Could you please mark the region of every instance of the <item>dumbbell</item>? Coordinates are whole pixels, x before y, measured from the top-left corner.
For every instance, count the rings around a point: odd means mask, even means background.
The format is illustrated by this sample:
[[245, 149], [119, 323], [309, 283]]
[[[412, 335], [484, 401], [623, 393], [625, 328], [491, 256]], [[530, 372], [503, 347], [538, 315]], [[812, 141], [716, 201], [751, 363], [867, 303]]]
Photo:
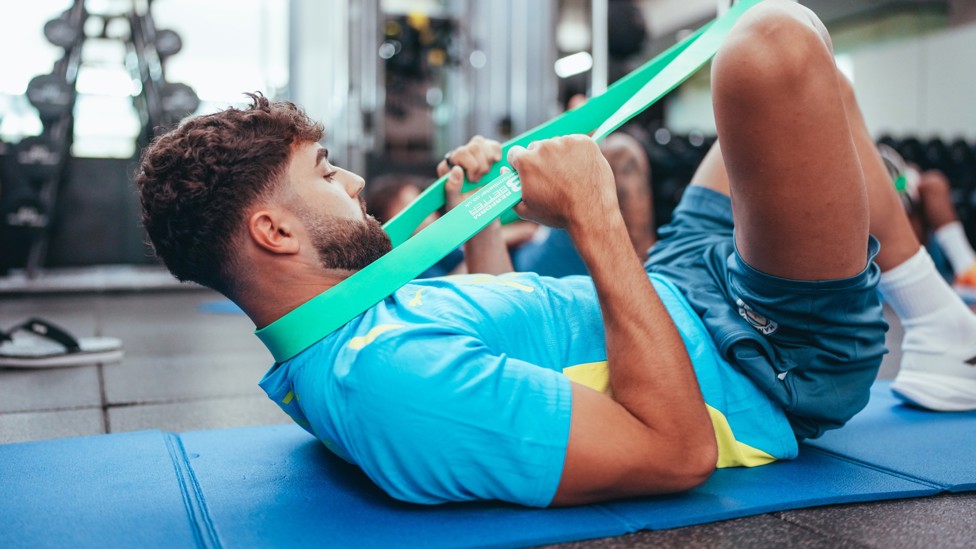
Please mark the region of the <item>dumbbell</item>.
[[168, 82], [161, 85], [159, 91], [160, 104], [164, 120], [164, 124], [174, 123], [195, 112], [200, 107], [200, 99], [192, 88], [186, 84], [178, 83], [170, 83]]
[[68, 19], [68, 14], [66, 13], [59, 17], [51, 20], [46, 23], [43, 28], [44, 34], [48, 41], [54, 45], [65, 49], [69, 49], [81, 41], [84, 38], [83, 29], [71, 23]]
[[158, 56], [164, 59], [178, 53], [182, 48], [182, 41], [180, 36], [173, 30], [165, 29], [156, 31], [155, 40], [155, 46]]
[[34, 179], [43, 179], [58, 176], [63, 158], [62, 151], [43, 135], [23, 138], [15, 147], [16, 153], [16, 161], [27, 177]]
[[29, 101], [37, 110], [39, 115], [42, 120], [56, 119], [69, 114], [73, 106], [76, 92], [73, 87], [69, 85], [63, 77], [55, 74], [46, 74], [34, 77], [28, 84], [26, 94]]
[[3, 214], [2, 224], [11, 227], [17, 227], [28, 231], [29, 235], [48, 226], [49, 217], [44, 205], [34, 191], [21, 191], [7, 201]]

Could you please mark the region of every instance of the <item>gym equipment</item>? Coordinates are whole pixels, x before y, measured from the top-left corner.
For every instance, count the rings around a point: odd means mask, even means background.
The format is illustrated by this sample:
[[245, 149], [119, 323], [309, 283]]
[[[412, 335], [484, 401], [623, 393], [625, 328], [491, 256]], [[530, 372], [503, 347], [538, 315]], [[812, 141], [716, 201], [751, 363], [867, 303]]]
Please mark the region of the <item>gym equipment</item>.
[[[396, 247], [389, 253], [327, 291], [315, 297], [256, 333], [278, 362], [287, 360], [321, 339], [411, 280], [518, 203], [521, 197], [521, 188], [516, 172], [499, 175], [503, 162], [498, 162], [483, 180], [489, 181], [463, 202], [414, 237], [406, 240], [423, 219], [443, 204], [446, 175], [427, 188], [413, 203], [384, 226]], [[725, 14], [613, 85], [603, 94], [543, 125], [506, 143], [502, 148], [502, 159], [513, 145], [527, 145], [534, 140], [573, 133], [589, 133], [599, 141], [689, 77], [711, 58], [737, 18], [759, 0], [741, 0]]]
[[51, 20], [46, 23], [43, 28], [43, 32], [48, 41], [54, 45], [67, 49], [71, 48], [77, 44], [83, 39], [84, 35], [83, 29], [72, 22], [68, 16], [67, 12], [59, 17]]
[[5, 215], [4, 223], [10, 227], [17, 227], [26, 230], [40, 230], [46, 228], [49, 222], [49, 217], [44, 207], [44, 205], [36, 194], [27, 192], [16, 195], [9, 201], [11, 205]]
[[178, 33], [172, 30], [166, 29], [156, 31], [155, 42], [155, 49], [160, 58], [164, 59], [176, 54], [182, 50], [182, 40]]
[[69, 83], [62, 75], [52, 73], [34, 77], [29, 82], [26, 93], [29, 101], [37, 110], [42, 120], [49, 121], [70, 115], [77, 95], [73, 85]]
[[[16, 200], [5, 200], [3, 204], [3, 216], [0, 220], [0, 241], [14, 243], [13, 247], [26, 249], [25, 265], [28, 277], [33, 277], [44, 261], [49, 242], [51, 218], [56, 210], [56, 200], [73, 138], [73, 108], [77, 95], [75, 84], [81, 62], [81, 52], [84, 35], [83, 27], [87, 16], [83, 0], [74, 0], [72, 6], [57, 18], [48, 22], [44, 28], [45, 36], [54, 44], [64, 48], [63, 56], [56, 61], [50, 74], [36, 76], [29, 82], [26, 92], [27, 99], [35, 107], [43, 124], [42, 135], [25, 138], [14, 147], [15, 170], [9, 183], [18, 193]], [[3, 269], [11, 265], [7, 261], [3, 261]]]
[[199, 98], [192, 88], [186, 84], [165, 82], [160, 85], [158, 93], [162, 120], [164, 125], [175, 124], [198, 109], [200, 104]]
[[976, 449], [976, 412], [947, 414], [923, 411], [899, 404], [890, 396], [887, 381], [875, 385], [869, 405], [845, 427], [801, 448], [799, 458], [758, 467], [717, 470], [705, 484], [686, 493], [567, 508], [538, 510], [494, 502], [421, 506], [395, 501], [379, 490], [359, 469], [335, 456], [295, 424], [171, 434], [151, 431], [0, 445], [4, 474], [0, 499], [11, 503], [5, 507], [5, 527], [0, 530], [0, 547], [66, 546], [85, 547], [123, 546], [238, 547], [316, 546], [359, 547], [418, 546], [431, 547], [526, 546], [618, 535], [643, 529], [666, 529], [804, 507], [926, 496], [938, 493], [976, 490], [976, 470], [970, 463]]
[[127, 47], [137, 62], [132, 66], [133, 78], [141, 82], [141, 93], [133, 100], [142, 122], [142, 131], [137, 139], [137, 148], [141, 148], [148, 144], [160, 128], [166, 128], [177, 124], [180, 120], [196, 111], [200, 104], [199, 96], [186, 84], [167, 82], [165, 70], [165, 60], [182, 49], [182, 40], [176, 32], [171, 30], [157, 30], [151, 11], [151, 2], [143, 5], [134, 4], [132, 11], [127, 16], [131, 32]]
[[56, 147], [47, 135], [43, 134], [39, 136], [24, 137], [16, 146], [16, 160], [26, 176], [31, 179], [43, 179], [58, 176], [64, 162], [63, 153], [60, 147]]
[[[75, 86], [82, 61], [81, 52], [86, 38], [85, 28], [90, 16], [93, 20], [87, 31], [99, 38], [124, 40], [134, 62], [129, 65], [142, 85], [141, 95], [134, 99], [144, 126], [136, 145], [147, 145], [158, 127], [171, 126], [198, 109], [201, 100], [189, 86], [165, 81], [164, 60], [182, 50], [182, 38], [173, 30], [156, 31], [150, 10], [151, 1], [133, 3], [130, 12], [89, 14], [83, 0], [73, 0], [71, 7], [44, 25], [44, 35], [51, 43], [64, 49], [63, 56], [55, 63], [51, 73], [34, 77], [27, 86], [26, 97], [37, 111], [44, 127], [41, 135], [23, 139], [14, 149], [12, 168], [5, 178], [5, 187], [16, 190], [19, 203], [6, 197], [0, 205], [0, 242], [8, 252], [0, 262], [0, 271], [25, 263], [28, 277], [33, 277], [45, 261], [49, 237], [50, 218], [58, 211], [56, 204], [65, 164], [69, 160], [73, 136], [73, 108], [78, 95]], [[109, 22], [129, 22], [131, 32], [126, 36], [108, 32]], [[27, 249], [26, 258], [20, 253], [14, 253], [14, 249]]]
[[[887, 388], [888, 383], [878, 383], [872, 390], [870, 405], [851, 420], [845, 428], [828, 432], [821, 438], [806, 443], [810, 446], [840, 456], [926, 482], [952, 492], [971, 491], [976, 490], [976, 470], [971, 459], [961, 457], [976, 455], [976, 412], [960, 413], [931, 412], [902, 404]], [[894, 441], [912, 441], [908, 448], [900, 451]]]

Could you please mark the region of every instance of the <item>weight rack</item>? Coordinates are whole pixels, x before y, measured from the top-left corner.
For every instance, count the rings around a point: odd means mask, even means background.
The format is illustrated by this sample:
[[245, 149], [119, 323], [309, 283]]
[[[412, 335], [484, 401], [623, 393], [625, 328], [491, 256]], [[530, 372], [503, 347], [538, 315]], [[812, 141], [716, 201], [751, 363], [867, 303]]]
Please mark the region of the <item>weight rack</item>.
[[[0, 156], [5, 168], [0, 175], [0, 251], [0, 276], [13, 268], [24, 267], [28, 278], [34, 278], [45, 263], [59, 192], [65, 185], [69, 174], [67, 169], [74, 133], [74, 108], [78, 95], [76, 84], [82, 64], [82, 49], [87, 38], [114, 39], [108, 35], [109, 22], [121, 19], [128, 22], [129, 35], [122, 38], [127, 52], [124, 63], [140, 91], [132, 99], [140, 119], [141, 129], [136, 139], [137, 154], [161, 130], [172, 126], [198, 109], [200, 101], [193, 89], [187, 84], [168, 82], [165, 77], [165, 60], [182, 50], [182, 40], [174, 30], [156, 30], [151, 9], [152, 0], [133, 0], [131, 10], [121, 13], [91, 13], [86, 8], [84, 0], [74, 0], [71, 7], [44, 25], [44, 38], [64, 51], [50, 73], [34, 77], [27, 86], [26, 97], [37, 112], [43, 127], [41, 135], [26, 137], [14, 145], [0, 144]], [[100, 26], [90, 23], [93, 19], [102, 22]], [[86, 28], [94, 34], [86, 37]]]

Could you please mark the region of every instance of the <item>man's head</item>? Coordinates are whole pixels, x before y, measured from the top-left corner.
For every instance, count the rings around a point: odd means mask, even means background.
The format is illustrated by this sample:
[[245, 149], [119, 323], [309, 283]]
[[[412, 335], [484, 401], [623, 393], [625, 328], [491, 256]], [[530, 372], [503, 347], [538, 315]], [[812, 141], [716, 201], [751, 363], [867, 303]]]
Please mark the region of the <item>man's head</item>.
[[363, 185], [362, 178], [330, 165], [325, 150], [318, 145], [324, 130], [291, 102], [272, 103], [260, 95], [252, 95], [252, 104], [246, 109], [232, 109], [191, 119], [155, 140], [144, 152], [136, 180], [142, 203], [144, 224], [157, 253], [177, 279], [194, 281], [233, 297], [245, 291], [247, 278], [273, 274], [256, 272], [246, 259], [245, 250], [255, 250], [270, 257], [291, 255], [303, 247], [316, 250], [324, 269], [358, 270], [390, 249], [389, 239], [375, 220], [365, 216], [359, 193]]

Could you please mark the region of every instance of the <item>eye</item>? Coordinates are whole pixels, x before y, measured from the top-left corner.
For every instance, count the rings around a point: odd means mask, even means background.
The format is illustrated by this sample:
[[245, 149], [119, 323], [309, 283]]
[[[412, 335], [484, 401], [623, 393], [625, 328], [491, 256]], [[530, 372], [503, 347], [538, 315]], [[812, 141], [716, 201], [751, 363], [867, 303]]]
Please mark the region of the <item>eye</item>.
[[328, 172], [322, 177], [327, 181], [332, 181], [336, 175], [337, 174], [337, 170], [332, 170]]

